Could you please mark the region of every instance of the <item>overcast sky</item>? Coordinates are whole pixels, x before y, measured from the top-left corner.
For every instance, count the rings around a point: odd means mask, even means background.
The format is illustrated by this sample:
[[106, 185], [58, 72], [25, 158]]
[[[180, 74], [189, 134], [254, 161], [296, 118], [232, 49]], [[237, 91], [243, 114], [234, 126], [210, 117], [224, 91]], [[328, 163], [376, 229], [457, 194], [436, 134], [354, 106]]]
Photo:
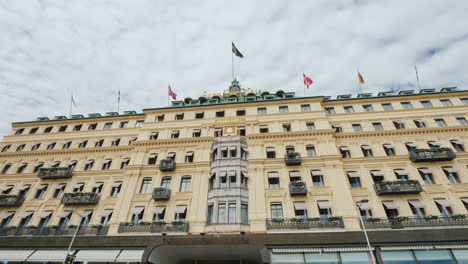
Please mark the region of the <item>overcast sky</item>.
[[117, 91], [121, 89], [122, 97], [120, 110], [140, 110], [144, 108], [167, 106], [167, 87], [169, 83], [180, 98], [200, 96], [203, 91], [218, 92], [227, 88], [231, 80], [231, 41], [235, 42], [238, 48], [244, 55], [243, 59], [235, 58], [236, 74], [244, 88], [293, 91], [300, 96], [304, 95], [302, 76], [303, 71], [315, 81], [308, 91], [308, 95], [358, 94], [357, 69], [361, 72], [367, 84], [363, 86], [364, 93], [417, 88], [414, 65], [417, 64], [422, 88], [438, 88], [452, 86], [467, 90], [468, 75], [468, 0], [391, 0], [387, 1], [345, 0], [271, 1], [245, 0], [231, 1], [99, 0], [0, 0], [0, 135], [8, 133], [12, 122], [32, 120], [40, 116], [68, 115], [71, 92], [78, 106], [72, 110], [74, 114], [117, 111]]

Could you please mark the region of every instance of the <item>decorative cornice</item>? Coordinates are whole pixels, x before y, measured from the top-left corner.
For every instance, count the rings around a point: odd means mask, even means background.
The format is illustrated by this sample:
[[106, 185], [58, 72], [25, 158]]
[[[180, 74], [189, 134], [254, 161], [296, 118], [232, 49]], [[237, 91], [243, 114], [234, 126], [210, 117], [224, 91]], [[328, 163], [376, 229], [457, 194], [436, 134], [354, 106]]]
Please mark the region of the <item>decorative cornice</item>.
[[335, 137], [338, 139], [345, 138], [357, 138], [364, 137], [387, 136], [392, 136], [411, 135], [428, 134], [446, 132], [444, 133], [463, 132], [468, 132], [468, 126], [455, 126], [453, 127], [434, 127], [426, 128], [404, 129], [383, 130], [377, 131], [367, 131], [355, 132], [335, 133]]
[[167, 146], [185, 144], [207, 143], [211, 142], [213, 138], [211, 137], [190, 137], [192, 138], [187, 138], [167, 139], [147, 140], [135, 141], [132, 145], [140, 147], [141, 146]]
[[262, 133], [248, 134], [247, 137], [250, 140], [277, 139], [283, 138], [300, 137], [321, 136], [329, 136], [334, 134], [336, 130], [332, 129], [322, 129], [318, 130], [310, 130], [298, 131], [284, 132]]
[[132, 151], [134, 147], [133, 148], [133, 144], [129, 146], [106, 147], [96, 148], [97, 147], [89, 148], [75, 148], [55, 150], [47, 150], [31, 151], [9, 152], [0, 152], [0, 158], [7, 157], [19, 157], [42, 156], [60, 155], [73, 154], [83, 154], [94, 153], [115, 152]]

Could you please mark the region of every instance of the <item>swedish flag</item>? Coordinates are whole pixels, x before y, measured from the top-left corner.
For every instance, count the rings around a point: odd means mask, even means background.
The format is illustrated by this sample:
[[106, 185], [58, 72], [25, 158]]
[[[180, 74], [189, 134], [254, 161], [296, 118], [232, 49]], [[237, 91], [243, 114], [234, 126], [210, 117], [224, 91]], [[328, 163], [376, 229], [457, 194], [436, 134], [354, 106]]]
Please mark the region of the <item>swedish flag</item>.
[[241, 58], [242, 58], [244, 57], [242, 53], [238, 50], [234, 43], [232, 41], [232, 52], [237, 56]]

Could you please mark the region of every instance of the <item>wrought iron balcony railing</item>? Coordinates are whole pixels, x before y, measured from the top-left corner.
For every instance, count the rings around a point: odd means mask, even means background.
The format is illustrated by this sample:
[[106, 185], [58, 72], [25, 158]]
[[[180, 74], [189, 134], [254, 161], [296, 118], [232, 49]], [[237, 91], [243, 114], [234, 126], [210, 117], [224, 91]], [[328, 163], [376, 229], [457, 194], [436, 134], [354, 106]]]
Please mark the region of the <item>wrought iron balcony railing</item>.
[[169, 189], [158, 187], [153, 189], [152, 198], [155, 200], [169, 200], [171, 195], [171, 190]]
[[305, 182], [290, 182], [289, 185], [290, 195], [293, 196], [300, 196], [307, 195], [307, 187]]
[[38, 172], [38, 177], [42, 179], [60, 179], [71, 178], [73, 173], [73, 169], [65, 167], [59, 167], [55, 168], [40, 168]]
[[267, 230], [278, 229], [303, 229], [326, 228], [344, 228], [344, 223], [342, 217], [329, 217], [327, 218], [299, 218], [287, 219], [279, 218], [267, 219], [266, 222]]
[[296, 152], [291, 152], [286, 154], [285, 155], [285, 164], [289, 166], [300, 165], [301, 165], [301, 157], [300, 153]]
[[120, 223], [118, 229], [118, 233], [133, 232], [143, 232], [148, 233], [153, 232], [151, 233], [160, 232], [188, 232], [189, 224], [185, 222], [181, 221], [175, 221], [171, 223], [167, 223], [162, 221], [160, 222], [155, 222], [151, 223], [147, 222], [143, 222], [138, 224], [128, 223]]
[[85, 193], [77, 192], [75, 193], [65, 193], [62, 198], [60, 203], [67, 205], [93, 205], [97, 204], [100, 198], [100, 195], [96, 193]]
[[[73, 235], [78, 227], [56, 227], [50, 226], [42, 227], [30, 226], [25, 227], [0, 227], [0, 236], [62, 236]], [[78, 231], [77, 235], [106, 235], [110, 226], [104, 225], [100, 226], [89, 226], [81, 227]]]
[[174, 171], [176, 168], [176, 162], [172, 159], [164, 159], [160, 161], [159, 167], [160, 171], [164, 172], [169, 171]]
[[0, 207], [20, 207], [23, 203], [24, 201], [24, 197], [21, 197], [17, 195], [0, 195]]
[[410, 152], [410, 158], [412, 162], [427, 162], [446, 161], [450, 161], [456, 158], [456, 153], [450, 148], [446, 148], [432, 147], [434, 148], [426, 149], [412, 149]]
[[384, 181], [376, 183], [374, 186], [377, 195], [381, 195], [402, 194], [417, 194], [421, 192], [422, 192], [422, 187], [418, 181], [414, 180], [401, 180], [399, 181]]
[[383, 228], [399, 229], [408, 228], [420, 227], [457, 226], [463, 226], [468, 225], [468, 215], [454, 215], [452, 216], [437, 216], [415, 217], [408, 217], [386, 218], [372, 218], [364, 219], [364, 224], [366, 229]]

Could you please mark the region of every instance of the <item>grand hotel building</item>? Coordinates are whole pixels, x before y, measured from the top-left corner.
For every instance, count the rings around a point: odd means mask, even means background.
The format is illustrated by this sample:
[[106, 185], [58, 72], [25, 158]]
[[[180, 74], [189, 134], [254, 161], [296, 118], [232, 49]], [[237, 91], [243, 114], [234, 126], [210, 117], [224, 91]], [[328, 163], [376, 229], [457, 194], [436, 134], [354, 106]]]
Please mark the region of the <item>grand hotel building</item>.
[[454, 88], [428, 89], [417, 91], [383, 92], [376, 94], [343, 95], [333, 98], [323, 96], [301, 97], [282, 91], [272, 93], [242, 89], [234, 80], [227, 92], [174, 102], [167, 108], [144, 109], [142, 113], [134, 112], [45, 117], [33, 121], [12, 123], [12, 130], [0, 144], [0, 260], [6, 262], [63, 262], [74, 232], [78, 232], [70, 251], [76, 262], [159, 263], [245, 263], [369, 263], [363, 227], [367, 232], [376, 263], [468, 263], [468, 115], [468, 92]]

